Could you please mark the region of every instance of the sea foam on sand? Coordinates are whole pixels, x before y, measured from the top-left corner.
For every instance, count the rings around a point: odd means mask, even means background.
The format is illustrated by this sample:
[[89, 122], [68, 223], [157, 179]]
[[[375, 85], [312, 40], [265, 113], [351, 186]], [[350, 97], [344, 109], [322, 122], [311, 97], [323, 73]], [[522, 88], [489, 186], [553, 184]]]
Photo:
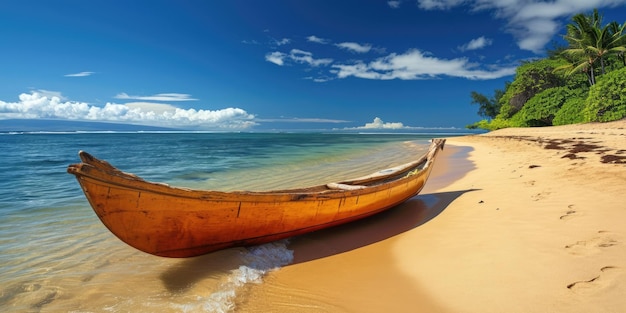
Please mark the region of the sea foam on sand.
[[198, 297], [197, 302], [187, 303], [182, 305], [178, 304], [173, 305], [175, 309], [185, 312], [233, 312], [236, 308], [236, 299], [240, 292], [248, 284], [260, 284], [267, 273], [293, 262], [293, 251], [287, 248], [288, 240], [278, 241], [256, 246], [249, 247], [244, 249], [241, 256], [242, 264], [237, 269], [233, 269], [216, 291], [212, 293], [207, 297]]

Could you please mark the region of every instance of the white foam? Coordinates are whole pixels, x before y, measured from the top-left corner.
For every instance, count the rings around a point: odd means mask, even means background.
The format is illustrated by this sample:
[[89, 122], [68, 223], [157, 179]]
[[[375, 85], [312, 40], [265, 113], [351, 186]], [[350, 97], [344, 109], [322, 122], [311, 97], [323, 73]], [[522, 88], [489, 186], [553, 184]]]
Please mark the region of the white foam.
[[293, 251], [287, 248], [288, 240], [282, 240], [262, 245], [247, 248], [241, 255], [242, 264], [237, 269], [231, 270], [227, 280], [221, 284], [219, 288], [207, 297], [199, 297], [198, 301], [195, 305], [191, 303], [181, 306], [176, 307], [183, 312], [195, 312], [199, 311], [215, 313], [220, 313], [233, 312], [236, 307], [235, 301], [239, 291], [248, 284], [261, 284], [263, 278], [266, 274], [283, 266], [289, 264], [293, 261]]

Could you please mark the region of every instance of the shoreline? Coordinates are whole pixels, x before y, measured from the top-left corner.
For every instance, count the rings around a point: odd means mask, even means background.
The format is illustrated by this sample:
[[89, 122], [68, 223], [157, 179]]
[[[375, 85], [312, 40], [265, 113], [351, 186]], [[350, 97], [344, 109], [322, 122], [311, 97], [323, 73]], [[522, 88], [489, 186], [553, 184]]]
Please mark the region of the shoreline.
[[444, 151], [437, 160], [429, 181], [420, 195], [393, 209], [369, 219], [294, 239], [290, 247], [295, 251], [295, 263], [268, 274], [264, 283], [249, 289], [246, 302], [239, 304], [237, 309], [282, 312], [381, 312], [618, 312], [626, 306], [626, 231], [623, 226], [626, 216], [623, 198], [626, 174], [626, 119], [618, 122], [523, 129], [506, 129], [485, 134], [449, 138]]

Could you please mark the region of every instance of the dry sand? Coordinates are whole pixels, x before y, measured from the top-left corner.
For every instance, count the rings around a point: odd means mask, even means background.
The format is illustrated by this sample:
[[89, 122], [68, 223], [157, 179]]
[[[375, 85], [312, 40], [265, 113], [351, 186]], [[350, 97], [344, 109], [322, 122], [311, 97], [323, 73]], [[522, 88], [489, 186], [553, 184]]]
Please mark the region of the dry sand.
[[276, 312], [478, 312], [626, 312], [626, 120], [611, 123], [575, 125], [545, 128], [507, 129], [482, 135], [450, 138], [423, 193], [400, 206], [369, 219], [294, 239], [295, 263], [270, 274], [261, 285], [251, 288], [247, 302], [238, 304], [239, 311]]

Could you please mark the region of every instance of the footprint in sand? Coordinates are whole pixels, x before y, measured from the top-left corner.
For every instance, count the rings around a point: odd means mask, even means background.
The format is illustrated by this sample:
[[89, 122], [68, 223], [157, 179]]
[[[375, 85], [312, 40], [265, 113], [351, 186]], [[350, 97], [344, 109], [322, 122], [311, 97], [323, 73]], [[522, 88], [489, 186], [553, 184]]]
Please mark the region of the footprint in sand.
[[560, 219], [563, 220], [568, 220], [579, 215], [575, 209], [574, 211], [574, 205], [569, 205], [568, 207], [568, 211], [566, 211], [565, 215], [560, 216]]
[[530, 197], [534, 200], [532, 201], [538, 201], [547, 198], [551, 193], [552, 192], [544, 191], [546, 192], [541, 192], [536, 194]]
[[611, 247], [619, 244], [620, 243], [611, 236], [610, 232], [606, 231], [599, 231], [598, 235], [588, 240], [578, 241], [574, 244], [566, 245], [565, 248], [570, 253], [574, 255], [587, 255], [599, 252], [601, 249]]
[[620, 268], [613, 266], [606, 266], [600, 269], [600, 274], [592, 279], [574, 282], [566, 286], [568, 289], [577, 294], [582, 295], [590, 294], [599, 291], [612, 284], [615, 279], [622, 274], [622, 270]]

